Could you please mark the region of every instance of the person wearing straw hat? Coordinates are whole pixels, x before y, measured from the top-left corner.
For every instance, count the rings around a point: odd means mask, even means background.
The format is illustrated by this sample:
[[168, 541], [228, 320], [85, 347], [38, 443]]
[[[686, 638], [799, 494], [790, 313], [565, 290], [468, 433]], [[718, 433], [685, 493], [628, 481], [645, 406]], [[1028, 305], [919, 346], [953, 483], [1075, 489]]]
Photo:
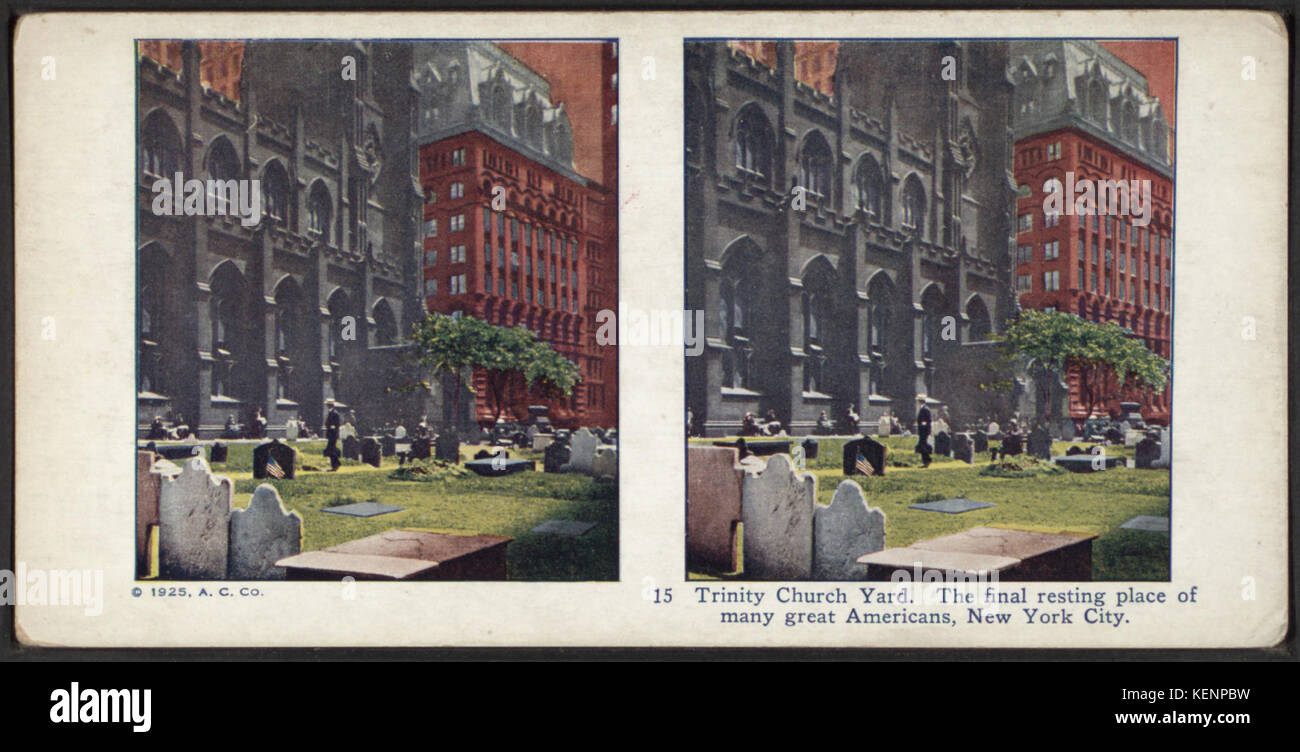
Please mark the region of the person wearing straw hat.
[[914, 450], [922, 456], [923, 467], [928, 467], [931, 463], [931, 455], [932, 451], [929, 439], [931, 433], [932, 419], [931, 413], [927, 405], [927, 396], [919, 393], [917, 397], [918, 410], [916, 420], [918, 441]]

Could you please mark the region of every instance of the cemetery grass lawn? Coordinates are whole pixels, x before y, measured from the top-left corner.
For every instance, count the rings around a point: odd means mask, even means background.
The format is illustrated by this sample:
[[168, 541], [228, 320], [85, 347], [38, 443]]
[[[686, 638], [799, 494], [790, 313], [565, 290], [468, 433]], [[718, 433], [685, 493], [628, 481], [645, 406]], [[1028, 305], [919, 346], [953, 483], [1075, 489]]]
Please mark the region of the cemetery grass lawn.
[[[976, 454], [973, 466], [938, 457], [929, 469], [922, 469], [914, 452], [915, 437], [885, 437], [887, 470], [884, 477], [853, 476], [863, 488], [869, 504], [881, 508], [886, 516], [886, 546], [893, 548], [979, 526], [1002, 526], [1044, 532], [1084, 532], [1099, 535], [1093, 542], [1093, 581], [1169, 581], [1169, 536], [1121, 529], [1120, 525], [1136, 515], [1168, 516], [1169, 512], [1169, 470], [1114, 469], [1098, 473], [1062, 473], [1022, 478], [996, 478], [978, 474], [990, 461], [988, 453]], [[818, 457], [806, 465], [817, 476], [817, 503], [828, 505], [842, 480], [842, 439], [821, 439]], [[922, 501], [961, 497], [994, 503], [994, 507], [953, 515], [908, 509], [909, 505]], [[1061, 456], [1070, 445], [1091, 446], [1080, 442], [1055, 442], [1052, 455]], [[1134, 450], [1111, 446], [1105, 448], [1109, 455], [1131, 458]], [[901, 454], [912, 455], [914, 467], [896, 467], [893, 463]]]
[[[459, 475], [408, 480], [393, 480], [389, 474], [398, 467], [396, 457], [384, 457], [381, 469], [347, 459], [338, 473], [302, 471], [303, 465], [326, 469], [329, 461], [321, 455], [324, 441], [289, 442], [299, 452], [297, 476], [292, 480], [255, 480], [251, 478], [253, 442], [229, 444], [228, 462], [211, 465], [214, 473], [231, 477], [235, 482], [235, 507], [247, 507], [254, 487], [266, 481], [277, 488], [287, 509], [299, 512], [303, 519], [303, 551], [316, 550], [399, 527], [510, 536], [515, 539], [507, 548], [510, 580], [584, 581], [618, 580], [618, 485], [577, 474], [541, 473], [542, 453], [511, 449], [510, 456], [537, 461], [538, 470], [495, 478], [481, 477], [465, 469]], [[370, 500], [402, 507], [404, 511], [367, 518], [354, 518], [321, 511], [326, 507]], [[529, 533], [532, 528], [549, 519], [598, 522], [594, 529], [577, 538]], [[484, 447], [461, 446], [462, 462]]]

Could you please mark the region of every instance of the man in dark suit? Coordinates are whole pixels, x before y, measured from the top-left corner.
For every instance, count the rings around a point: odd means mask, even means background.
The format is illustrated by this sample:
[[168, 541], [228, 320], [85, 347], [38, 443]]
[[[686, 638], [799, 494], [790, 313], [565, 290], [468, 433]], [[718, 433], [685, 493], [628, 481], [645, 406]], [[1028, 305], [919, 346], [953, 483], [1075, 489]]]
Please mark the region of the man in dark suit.
[[931, 432], [932, 418], [930, 410], [926, 405], [927, 399], [925, 394], [917, 395], [918, 410], [916, 420], [918, 440], [915, 451], [921, 454], [924, 467], [928, 468], [931, 463], [931, 456], [932, 452], [929, 440]]
[[327, 443], [325, 454], [330, 458], [331, 466], [331, 471], [337, 471], [341, 464], [340, 459], [340, 451], [338, 444], [341, 421], [340, 415], [336, 409], [334, 400], [330, 399], [326, 401], [328, 412], [325, 423]]

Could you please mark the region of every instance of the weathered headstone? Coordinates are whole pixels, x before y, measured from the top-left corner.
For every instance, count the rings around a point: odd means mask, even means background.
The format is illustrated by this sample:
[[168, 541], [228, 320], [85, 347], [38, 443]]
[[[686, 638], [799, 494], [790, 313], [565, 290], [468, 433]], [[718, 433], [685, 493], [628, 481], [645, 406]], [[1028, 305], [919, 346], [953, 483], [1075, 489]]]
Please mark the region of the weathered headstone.
[[228, 446], [221, 442], [214, 442], [210, 449], [210, 455], [209, 459], [210, 463], [226, 463], [228, 454]]
[[410, 453], [410, 459], [415, 459], [428, 460], [431, 456], [431, 441], [426, 437], [419, 437], [411, 442]]
[[958, 433], [953, 436], [952, 441], [952, 455], [954, 459], [969, 464], [973, 463], [972, 441], [970, 435], [965, 433]]
[[[843, 474], [847, 476], [858, 475], [865, 475], [868, 466], [871, 470], [871, 475], [880, 476], [885, 474], [885, 446], [870, 437], [862, 437], [846, 442], [843, 446]], [[858, 461], [859, 455], [864, 459], [867, 467], [859, 465]]]
[[568, 445], [560, 442], [556, 442], [546, 446], [544, 457], [544, 471], [550, 473], [556, 473], [560, 472], [563, 466], [569, 463], [571, 453]]
[[533, 451], [543, 451], [555, 440], [551, 434], [537, 433], [532, 439], [531, 447]]
[[599, 437], [587, 429], [583, 428], [574, 433], [570, 442], [571, 451], [570, 464], [572, 470], [586, 474], [591, 474], [596, 448], [600, 443]]
[[[296, 453], [293, 448], [277, 439], [257, 446], [253, 453], [253, 478], [258, 479], [264, 479], [270, 477], [281, 477], [285, 479], [293, 479], [295, 475]], [[273, 460], [280, 470], [279, 476], [267, 469]]]
[[1052, 455], [1052, 441], [1049, 431], [1043, 426], [1038, 424], [1030, 433], [1027, 441], [1029, 454], [1034, 457], [1045, 460], [1050, 460]]
[[877, 426], [876, 435], [879, 437], [888, 437], [891, 433], [891, 424], [889, 416], [881, 416], [877, 421]]
[[1144, 437], [1143, 433], [1135, 429], [1132, 429], [1124, 434], [1124, 446], [1127, 448], [1132, 448], [1137, 446], [1137, 445]]
[[976, 431], [973, 438], [974, 442], [974, 451], [978, 453], [988, 452], [989, 448], [988, 435], [982, 431]]
[[228, 570], [229, 579], [246, 580], [285, 580], [285, 569], [275, 566], [276, 560], [299, 553], [301, 548], [302, 520], [298, 513], [286, 510], [276, 489], [267, 483], [257, 486], [247, 509], [235, 509], [230, 518]]
[[592, 476], [598, 478], [616, 478], [618, 474], [618, 449], [613, 445], [602, 445], [596, 451], [592, 464]]
[[361, 456], [360, 449], [360, 441], [354, 436], [348, 436], [342, 440], [341, 451], [342, 457], [346, 459], [359, 460]]
[[396, 452], [396, 439], [392, 436], [386, 435], [379, 438], [379, 443], [381, 450], [381, 455], [384, 457], [394, 456]]
[[818, 458], [819, 452], [819, 440], [809, 437], [801, 442], [803, 447], [804, 455], [807, 460], [813, 460]]
[[1059, 424], [1059, 430], [1061, 441], [1074, 441], [1076, 434], [1075, 426], [1073, 420], [1069, 418], [1062, 418]]
[[740, 549], [736, 537], [742, 513], [742, 485], [743, 471], [738, 462], [738, 453], [736, 449], [692, 445], [688, 450], [687, 465], [687, 552], [688, 568], [698, 569], [707, 568], [726, 572], [737, 571], [742, 563], [736, 559]]
[[951, 437], [949, 433], [945, 431], [941, 431], [934, 435], [934, 450], [936, 454], [947, 456], [951, 456], [952, 452]]
[[166, 472], [164, 468], [155, 465], [155, 454], [148, 450], [138, 450], [137, 455], [136, 480], [137, 484], [136, 511], [136, 548], [137, 576], [144, 577], [150, 574], [150, 550], [148, 537], [150, 526], [159, 525], [159, 512], [160, 492], [162, 477], [175, 474]]
[[340, 428], [339, 433], [340, 440], [345, 440], [350, 437], [354, 438], [358, 436], [357, 430], [352, 423], [348, 422], [343, 424]]
[[159, 502], [159, 566], [161, 579], [188, 580], [226, 578], [228, 563], [229, 526], [233, 497], [233, 483], [229, 478], [212, 475], [205, 460], [196, 457], [185, 461], [179, 474], [161, 479]]
[[1136, 444], [1135, 451], [1135, 468], [1140, 469], [1153, 469], [1154, 463], [1160, 456], [1160, 443], [1150, 438], [1144, 438]]
[[444, 434], [439, 434], [435, 442], [435, 459], [459, 464], [459, 442], [458, 437], [453, 434], [446, 433]]
[[1153, 468], [1169, 468], [1171, 460], [1171, 443], [1170, 430], [1167, 426], [1159, 430], [1159, 438], [1160, 449], [1159, 456], [1152, 464]]
[[361, 440], [360, 449], [360, 461], [377, 468], [381, 466], [382, 462], [382, 449], [380, 443], [372, 437], [367, 437]]
[[744, 574], [748, 579], [790, 580], [808, 579], [812, 572], [812, 522], [816, 493], [816, 480], [813, 474], [794, 470], [787, 455], [778, 454], [768, 458], [763, 470], [756, 474], [746, 474], [742, 482], [742, 511]]
[[285, 437], [288, 440], [296, 440], [299, 438], [300, 430], [300, 426], [296, 420], [290, 420], [286, 422]]
[[1003, 457], [1021, 454], [1024, 450], [1020, 434], [1007, 434], [1001, 441], [999, 452], [999, 456]]
[[880, 509], [869, 507], [860, 486], [855, 481], [845, 480], [838, 486], [829, 507], [816, 506], [814, 514], [813, 553], [813, 578], [819, 580], [865, 580], [867, 568], [856, 561], [858, 557], [883, 549], [885, 545], [885, 515]]

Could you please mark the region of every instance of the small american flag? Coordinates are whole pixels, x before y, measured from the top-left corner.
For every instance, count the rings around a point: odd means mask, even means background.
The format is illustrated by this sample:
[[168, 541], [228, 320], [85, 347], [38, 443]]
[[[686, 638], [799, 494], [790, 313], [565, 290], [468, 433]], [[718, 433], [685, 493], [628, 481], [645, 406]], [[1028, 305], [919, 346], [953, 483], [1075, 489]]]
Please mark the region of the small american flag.
[[266, 467], [266, 471], [269, 476], [279, 479], [284, 479], [284, 471], [278, 464], [273, 457], [268, 457]]
[[867, 476], [874, 476], [873, 466], [867, 461], [863, 455], [859, 452], [857, 455], [855, 466], [856, 470]]

